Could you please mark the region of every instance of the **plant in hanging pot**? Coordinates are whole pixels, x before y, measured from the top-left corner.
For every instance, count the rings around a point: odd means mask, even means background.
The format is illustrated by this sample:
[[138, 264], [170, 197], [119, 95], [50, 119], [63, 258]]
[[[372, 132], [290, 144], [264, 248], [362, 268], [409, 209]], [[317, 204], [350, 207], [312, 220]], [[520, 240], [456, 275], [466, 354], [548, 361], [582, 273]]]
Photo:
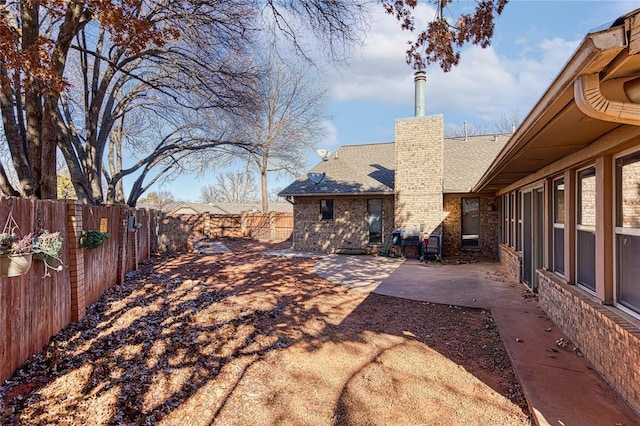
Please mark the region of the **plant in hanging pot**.
[[53, 269], [60, 272], [63, 268], [63, 263], [61, 258], [62, 250], [62, 244], [63, 240], [59, 232], [50, 232], [44, 229], [40, 229], [35, 235], [33, 242], [33, 255], [35, 258], [43, 261], [45, 265], [45, 276], [49, 275], [48, 270]]
[[88, 230], [83, 232], [79, 239], [79, 243], [80, 247], [87, 249], [93, 249], [98, 247], [102, 245], [110, 236], [110, 234], [106, 232], [102, 232], [98, 230]]
[[4, 276], [8, 277], [22, 275], [26, 273], [30, 269], [34, 247], [34, 234], [30, 233], [22, 237], [18, 237], [14, 232], [4, 232], [0, 234], [0, 276]]

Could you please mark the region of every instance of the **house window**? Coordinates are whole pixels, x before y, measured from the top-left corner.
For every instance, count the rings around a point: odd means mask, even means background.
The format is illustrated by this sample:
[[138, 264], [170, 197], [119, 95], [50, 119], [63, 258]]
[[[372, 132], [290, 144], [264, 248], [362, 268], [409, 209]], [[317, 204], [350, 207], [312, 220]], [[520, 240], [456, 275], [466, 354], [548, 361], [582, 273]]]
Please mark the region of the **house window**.
[[617, 160], [616, 175], [616, 222], [617, 280], [616, 298], [618, 303], [640, 314], [640, 264], [638, 260], [640, 256], [640, 153], [636, 153]]
[[320, 200], [320, 209], [322, 217], [322, 220], [333, 220], [334, 215], [333, 208], [333, 200], [331, 199], [324, 199]]
[[465, 196], [462, 200], [462, 247], [479, 247], [480, 216], [480, 198], [466, 198]]
[[578, 202], [578, 217], [576, 229], [577, 239], [576, 243], [577, 261], [577, 283], [595, 292], [595, 248], [596, 242], [595, 229], [596, 207], [596, 171], [594, 167], [589, 168], [578, 172], [578, 192], [577, 196]]
[[508, 244], [509, 224], [509, 202], [508, 193], [502, 197], [502, 214], [503, 218], [502, 235], [502, 243]]
[[368, 199], [367, 202], [368, 215], [369, 233], [369, 243], [382, 243], [382, 199]]
[[516, 191], [515, 195], [516, 201], [515, 209], [516, 225], [515, 246], [517, 251], [522, 252], [523, 250], [523, 223], [522, 200], [522, 195], [520, 191]]
[[509, 241], [509, 246], [515, 248], [515, 237], [514, 239], [515, 233], [515, 193], [511, 192], [509, 195], [510, 224]]
[[564, 197], [564, 178], [553, 180], [553, 270], [559, 274], [564, 275], [564, 218], [565, 214]]

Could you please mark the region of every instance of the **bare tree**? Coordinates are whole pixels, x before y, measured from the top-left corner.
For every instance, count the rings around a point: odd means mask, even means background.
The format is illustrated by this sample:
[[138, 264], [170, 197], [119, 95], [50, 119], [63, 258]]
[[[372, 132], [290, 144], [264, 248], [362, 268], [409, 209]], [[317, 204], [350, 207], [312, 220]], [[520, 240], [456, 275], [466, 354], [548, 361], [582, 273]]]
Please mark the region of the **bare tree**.
[[170, 191], [161, 189], [161, 190], [149, 192], [146, 197], [140, 199], [140, 203], [141, 202], [152, 205], [156, 209], [162, 211], [168, 206], [176, 202], [176, 199]]
[[451, 124], [447, 124], [445, 133], [447, 137], [456, 138], [465, 138], [469, 136], [480, 135], [490, 133], [485, 126], [480, 124], [469, 123], [465, 121], [461, 125]]
[[460, 125], [452, 124], [448, 124], [445, 131], [447, 137], [458, 138], [463, 138], [469, 136], [492, 134], [508, 134], [513, 133], [520, 123], [520, 116], [518, 112], [511, 112], [513, 113], [501, 115], [492, 122], [484, 123], [470, 123], [465, 121]]
[[313, 72], [309, 67], [300, 62], [289, 64], [281, 56], [274, 53], [278, 49], [270, 48], [267, 55], [263, 56], [264, 63], [262, 77], [257, 86], [254, 113], [249, 120], [243, 120], [243, 138], [252, 149], [245, 151], [249, 160], [256, 168], [260, 178], [262, 210], [267, 213], [269, 200], [268, 185], [268, 174], [283, 174], [295, 177], [306, 168], [306, 153], [315, 147], [318, 141], [325, 132], [322, 123], [325, 118], [323, 114], [325, 90], [314, 85]]
[[[270, 14], [270, 22], [305, 57], [304, 33], [310, 33], [323, 42], [329, 57], [336, 59], [341, 49], [347, 49], [360, 39], [365, 23], [367, 3], [359, 0], [273, 1], [263, 3], [246, 0], [153, 0], [144, 3], [121, 0], [102, 2], [12, 0], [0, 3], [0, 107], [4, 133], [11, 155], [11, 164], [0, 163], [0, 190], [6, 195], [22, 195], [33, 198], [56, 198], [56, 148], [62, 149], [79, 201], [92, 204], [102, 204], [103, 159], [109, 135], [120, 118], [154, 91], [172, 99], [174, 104], [196, 109], [247, 104], [237, 100], [252, 84], [243, 83], [246, 73], [224, 67], [240, 56], [236, 47], [252, 37], [261, 25], [254, 17]], [[462, 14], [455, 20], [445, 14], [453, 0], [424, 0], [437, 8], [436, 17], [411, 45], [406, 58], [416, 69], [437, 61], [445, 71], [458, 64], [460, 54], [454, 49], [468, 42], [486, 47], [491, 40], [495, 16], [501, 13], [507, 0], [479, 0], [474, 14]], [[84, 123], [73, 120], [73, 107], [60, 96], [65, 88], [74, 88], [67, 79], [69, 56], [74, 49], [84, 70], [81, 94]], [[419, 3], [415, 0], [382, 0], [383, 7], [400, 21], [402, 28], [414, 31], [413, 9]], [[176, 164], [185, 140], [165, 139], [170, 147], [160, 149], [167, 156], [158, 163], [155, 157], [147, 157], [140, 167], [145, 175], [154, 167], [166, 167], [165, 160]], [[233, 142], [201, 134], [196, 138], [200, 143], [207, 138], [210, 147]], [[192, 73], [194, 67], [210, 73]], [[111, 176], [119, 176], [117, 171], [110, 170]], [[15, 172], [17, 184], [10, 179]]]
[[247, 169], [243, 171], [231, 172], [217, 175], [215, 184], [204, 186], [201, 190], [200, 201], [204, 203], [225, 202], [243, 203], [248, 202], [253, 202], [257, 200], [257, 187], [252, 175]]
[[[226, 66], [239, 57], [236, 46], [252, 38], [259, 26], [257, 18], [265, 10], [270, 10], [279, 28], [299, 47], [294, 22], [307, 21], [306, 28], [329, 39], [330, 45], [351, 42], [361, 19], [361, 4], [354, 2], [269, 2], [266, 6], [247, 0], [155, 0], [134, 5], [123, 0], [111, 2], [47, 2], [40, 0], [14, 0], [0, 4], [0, 102], [4, 131], [21, 188], [15, 188], [5, 168], [0, 166], [0, 190], [7, 195], [24, 195], [35, 198], [56, 198], [56, 146], [62, 149], [79, 198], [85, 203], [100, 204], [101, 160], [111, 126], [128, 107], [119, 101], [144, 94], [132, 88], [141, 82], [144, 90], [158, 90], [181, 106], [186, 98], [189, 107], [197, 109], [217, 107], [217, 102], [247, 105], [238, 98], [249, 91], [240, 89], [234, 78], [248, 75]], [[60, 105], [62, 89], [69, 86], [65, 75], [71, 50], [77, 50], [84, 68], [83, 107], [87, 122], [74, 126], [67, 120], [71, 111]], [[195, 68], [211, 70], [205, 77], [191, 71]], [[186, 84], [191, 88], [188, 97], [182, 89]], [[106, 109], [105, 120], [96, 118]], [[245, 89], [251, 85], [240, 83]], [[120, 97], [108, 95], [108, 91]]]
[[[101, 20], [110, 30], [114, 45], [126, 46], [130, 49], [137, 50], [147, 45], [161, 45], [175, 33], [173, 28], [158, 21], [141, 19], [138, 12], [142, 8], [132, 7], [127, 3], [115, 2], [56, 2], [17, 0], [2, 2], [0, 18], [0, 110], [2, 115], [4, 132], [11, 154], [13, 167], [19, 179], [22, 193], [30, 198], [56, 198], [56, 148], [59, 142], [57, 109], [60, 94], [66, 83], [64, 77], [68, 56], [74, 37], [95, 19]], [[12, 185], [4, 166], [0, 171], [0, 188], [7, 195], [19, 195], [20, 191]]]
[[[165, 19], [185, 28], [180, 39], [161, 47], [153, 45], [134, 50], [111, 44], [106, 25], [79, 32], [71, 59], [76, 66], [69, 75], [74, 83], [61, 97], [59, 128], [62, 134], [60, 145], [81, 201], [91, 204], [126, 202], [121, 180], [127, 175], [138, 174], [127, 201], [131, 206], [151, 184], [177, 170], [193, 152], [235, 142], [223, 139], [217, 124], [220, 114], [209, 112], [214, 109], [237, 113], [251, 104], [249, 88], [255, 75], [248, 61], [242, 60], [249, 41], [247, 31], [254, 18], [252, 8], [238, 0], [223, 0], [216, 3], [215, 20], [207, 13], [192, 15], [184, 13], [186, 4], [178, 3], [169, 11], [147, 10], [148, 19]], [[123, 149], [128, 142], [139, 161], [124, 171], [122, 165]], [[202, 3], [203, 12], [214, 6], [210, 3]], [[107, 179], [107, 192], [103, 193], [102, 179]], [[160, 143], [147, 143], [152, 138]], [[90, 36], [90, 32], [97, 33], [97, 37]]]
[[286, 199], [277, 195], [285, 188], [281, 187], [274, 187], [269, 190], [269, 201], [272, 202], [282, 202], [286, 201]]
[[513, 133], [518, 126], [520, 125], [522, 120], [519, 112], [515, 111], [508, 114], [505, 114], [498, 118], [494, 123], [494, 132], [504, 134]]

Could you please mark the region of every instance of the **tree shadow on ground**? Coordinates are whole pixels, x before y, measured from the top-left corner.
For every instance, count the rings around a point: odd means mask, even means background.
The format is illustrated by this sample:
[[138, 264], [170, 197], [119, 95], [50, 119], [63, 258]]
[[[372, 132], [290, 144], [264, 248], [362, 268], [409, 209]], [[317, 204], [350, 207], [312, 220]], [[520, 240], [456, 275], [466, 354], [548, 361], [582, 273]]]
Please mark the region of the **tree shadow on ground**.
[[[411, 365], [411, 359], [402, 359], [407, 354], [426, 365], [438, 359], [449, 368], [459, 368], [478, 379], [473, 386], [483, 383], [521, 405], [517, 392], [494, 377], [505, 377], [505, 354], [494, 351], [501, 346], [488, 312], [412, 301], [354, 291], [327, 282], [313, 274], [313, 260], [297, 258], [272, 258], [263, 255], [264, 251], [278, 246], [237, 241], [228, 243], [235, 253], [205, 256], [191, 254], [157, 259], [128, 276], [126, 283], [109, 289], [88, 311], [84, 319], [66, 328], [1, 387], [0, 424], [63, 424], [201, 424], [233, 422], [237, 424], [322, 423], [352, 423], [378, 415], [394, 392], [414, 391], [421, 385], [436, 386], [425, 371], [412, 377], [410, 372], [392, 372], [391, 365]], [[381, 404], [367, 412], [364, 382], [378, 384], [370, 389], [382, 395], [373, 399]], [[457, 338], [464, 329], [464, 336], [478, 336], [478, 340]], [[461, 390], [450, 388], [452, 394]]]

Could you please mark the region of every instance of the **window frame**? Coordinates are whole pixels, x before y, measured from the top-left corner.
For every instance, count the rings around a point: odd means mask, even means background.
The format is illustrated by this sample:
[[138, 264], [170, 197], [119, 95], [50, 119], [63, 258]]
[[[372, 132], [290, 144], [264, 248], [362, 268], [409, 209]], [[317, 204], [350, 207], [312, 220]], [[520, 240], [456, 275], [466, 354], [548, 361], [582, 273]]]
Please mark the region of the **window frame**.
[[[384, 202], [382, 198], [371, 198], [367, 200], [367, 205], [368, 227], [368, 240], [369, 244], [381, 244], [383, 241], [382, 237], [384, 232], [383, 225], [383, 218]], [[372, 225], [371, 216], [372, 218], [371, 209], [371, 201], [379, 201], [380, 211], [379, 209], [379, 214], [380, 230], [379, 234], [374, 233], [372, 234]], [[372, 238], [372, 235], [376, 236], [375, 238]]]
[[330, 221], [334, 220], [334, 199], [320, 199], [320, 212], [321, 220], [326, 221]]
[[620, 245], [620, 239], [625, 237], [640, 238], [640, 224], [636, 227], [630, 226], [624, 226], [623, 219], [623, 211], [622, 204], [624, 200], [622, 184], [622, 168], [624, 160], [634, 158], [638, 159], [632, 163], [640, 162], [640, 150], [622, 153], [614, 159], [615, 173], [615, 202], [614, 200], [615, 216], [613, 242], [615, 254], [614, 271], [615, 280], [614, 293], [614, 303], [618, 308], [635, 317], [640, 318], [640, 305], [637, 306], [622, 299], [622, 273], [621, 264], [623, 260]]
[[[596, 237], [595, 214], [596, 216], [595, 208], [598, 196], [597, 191], [597, 183], [594, 183], [593, 216], [593, 225], [583, 224], [583, 201], [582, 197], [583, 191], [583, 179], [581, 175], [592, 170], [594, 181], [596, 180], [598, 171], [594, 164], [576, 170], [576, 185], [575, 192], [576, 196], [575, 239], [575, 281], [578, 286], [588, 292], [595, 295], [596, 293], [595, 261], [596, 263], [595, 249], [597, 244]], [[583, 236], [594, 237], [593, 249], [594, 255], [591, 263], [593, 264], [593, 289], [590, 284], [585, 281], [581, 281], [582, 277], [581, 263], [581, 252], [591, 247], [583, 247], [580, 243]]]
[[[476, 248], [480, 248], [481, 220], [480, 216], [481, 214], [481, 197], [461, 197], [460, 202], [460, 226], [461, 224], [460, 233], [461, 241], [460, 241], [462, 249]], [[465, 211], [464, 213], [465, 200], [477, 200], [477, 223], [476, 225], [478, 233], [476, 234], [464, 234], [464, 225]], [[465, 235], [475, 236], [475, 238], [465, 238]]]
[[516, 250], [521, 253], [523, 252], [523, 235], [524, 231], [523, 208], [523, 198], [524, 196], [521, 190], [517, 190], [515, 193], [515, 221], [516, 225], [514, 246]]
[[[551, 258], [552, 262], [552, 268], [553, 272], [563, 277], [565, 274], [564, 252], [565, 248], [565, 211], [566, 207], [564, 201], [566, 186], [564, 176], [556, 178], [552, 180], [552, 216], [551, 218], [553, 231], [552, 234], [552, 254]], [[558, 247], [557, 233], [559, 232], [562, 236], [561, 247]], [[562, 212], [558, 212], [558, 201], [562, 201]], [[562, 254], [562, 260], [558, 259], [556, 255], [558, 252]], [[558, 195], [561, 190], [561, 196]], [[558, 189], [561, 184], [562, 188]]]

